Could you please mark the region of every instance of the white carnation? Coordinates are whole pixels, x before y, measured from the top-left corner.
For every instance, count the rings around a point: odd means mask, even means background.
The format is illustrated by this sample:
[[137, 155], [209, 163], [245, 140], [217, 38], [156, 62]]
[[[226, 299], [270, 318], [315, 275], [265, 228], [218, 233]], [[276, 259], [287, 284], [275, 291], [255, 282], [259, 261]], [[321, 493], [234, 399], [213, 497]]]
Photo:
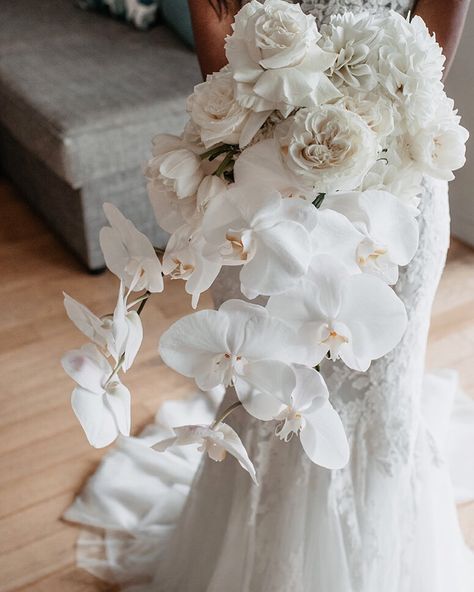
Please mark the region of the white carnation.
[[394, 101], [403, 107], [407, 127], [411, 129], [422, 127], [433, 118], [436, 109], [444, 94], [441, 80], [445, 58], [439, 45], [429, 32], [421, 18], [415, 17], [410, 23], [397, 13], [392, 12], [390, 16], [380, 21], [384, 31], [378, 54], [378, 61], [379, 81]]
[[375, 18], [367, 13], [357, 14], [348, 12], [343, 15], [334, 15], [328, 25], [324, 25], [321, 30], [324, 39], [319, 44], [327, 51], [336, 53], [337, 57], [331, 69], [331, 81], [339, 88], [344, 85], [358, 89], [371, 90], [377, 85], [377, 75], [373, 63], [372, 54], [377, 50], [378, 42], [381, 32], [379, 24]]

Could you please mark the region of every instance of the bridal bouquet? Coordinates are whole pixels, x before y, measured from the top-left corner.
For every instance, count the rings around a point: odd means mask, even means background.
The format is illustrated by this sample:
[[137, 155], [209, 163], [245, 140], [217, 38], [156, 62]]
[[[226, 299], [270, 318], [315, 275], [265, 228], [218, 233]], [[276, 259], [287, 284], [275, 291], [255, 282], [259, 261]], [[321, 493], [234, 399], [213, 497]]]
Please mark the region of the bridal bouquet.
[[[67, 295], [64, 302], [69, 317], [92, 342], [63, 356], [63, 367], [76, 382], [71, 404], [92, 445], [101, 447], [130, 432], [130, 393], [118, 376], [130, 368], [142, 341], [141, 311], [148, 298], [164, 289], [162, 275], [183, 280], [195, 308], [201, 293], [212, 285], [223, 266], [239, 266], [242, 299], [227, 300], [218, 310], [200, 310], [175, 322], [160, 338], [159, 352], [164, 362], [205, 390], [233, 385], [237, 399], [209, 425], [176, 426], [171, 437], [153, 446], [160, 452], [171, 446], [198, 444], [217, 462], [229, 452], [256, 479], [254, 467], [237, 433], [223, 420], [239, 405], [258, 420], [275, 422], [275, 435], [286, 442], [295, 435], [312, 461], [327, 468], [340, 468], [348, 462], [349, 450], [342, 423], [332, 405], [319, 365], [323, 359], [339, 360], [355, 371], [366, 371], [373, 360], [385, 355], [399, 343], [407, 323], [404, 305], [391, 288], [418, 248], [417, 215], [425, 176], [447, 181], [464, 162], [466, 133], [441, 82], [444, 58], [440, 48], [418, 16], [409, 21], [395, 13], [377, 17], [366, 13], [335, 16], [318, 31], [315, 19], [283, 0], [252, 1], [239, 11], [226, 45], [228, 65], [197, 86], [188, 101], [189, 122], [181, 136], [157, 135], [153, 142], [153, 155], [146, 168], [150, 197], [159, 225], [172, 234], [161, 261], [150, 241], [110, 203], [103, 206], [110, 225], [101, 231], [100, 240], [107, 266], [121, 280], [114, 314], [99, 317]], [[248, 302], [259, 296], [268, 298], [265, 306]]]

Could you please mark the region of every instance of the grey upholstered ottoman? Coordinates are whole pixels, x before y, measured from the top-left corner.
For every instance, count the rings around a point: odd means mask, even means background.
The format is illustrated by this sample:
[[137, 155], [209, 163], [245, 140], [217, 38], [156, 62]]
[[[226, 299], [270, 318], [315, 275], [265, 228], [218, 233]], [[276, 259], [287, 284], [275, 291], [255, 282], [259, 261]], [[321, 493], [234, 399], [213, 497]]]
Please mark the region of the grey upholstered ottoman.
[[3, 169], [22, 190], [27, 199], [49, 222], [52, 227], [92, 270], [101, 268], [104, 264], [98, 243], [98, 231], [105, 221], [101, 207], [104, 200], [113, 202], [159, 245], [166, 241], [165, 232], [157, 231], [146, 195], [142, 165], [149, 155], [151, 138], [158, 132], [180, 132], [184, 122], [185, 99], [200, 76], [195, 55], [162, 25], [145, 34], [119, 22], [74, 8], [72, 0], [16, 0], [3, 4], [0, 22], [0, 161]]

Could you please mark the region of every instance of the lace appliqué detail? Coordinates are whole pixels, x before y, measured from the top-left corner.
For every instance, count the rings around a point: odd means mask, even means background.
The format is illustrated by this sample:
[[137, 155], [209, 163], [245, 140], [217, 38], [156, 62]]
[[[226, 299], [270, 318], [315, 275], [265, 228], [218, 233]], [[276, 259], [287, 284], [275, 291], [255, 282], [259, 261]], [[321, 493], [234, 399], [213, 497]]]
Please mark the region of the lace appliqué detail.
[[415, 2], [412, 0], [328, 0], [324, 1], [318, 0], [302, 0], [300, 3], [302, 8], [305, 13], [314, 15], [319, 24], [327, 23], [332, 15], [339, 14], [349, 11], [356, 13], [358, 12], [367, 11], [375, 14], [379, 14], [393, 10], [405, 16], [413, 9]]

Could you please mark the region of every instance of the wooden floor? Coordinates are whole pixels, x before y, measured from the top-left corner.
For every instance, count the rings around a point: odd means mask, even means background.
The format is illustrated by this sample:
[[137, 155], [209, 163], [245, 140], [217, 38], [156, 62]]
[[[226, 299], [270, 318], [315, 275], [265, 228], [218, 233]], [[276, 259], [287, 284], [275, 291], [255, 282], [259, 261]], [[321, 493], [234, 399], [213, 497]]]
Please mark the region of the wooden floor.
[[[93, 471], [103, 453], [90, 448], [70, 408], [69, 398], [73, 383], [63, 373], [59, 361], [63, 351], [83, 344], [83, 338], [67, 320], [62, 307], [62, 290], [66, 291], [101, 314], [113, 309], [117, 281], [109, 274], [90, 276], [19, 198], [8, 183], [0, 179], [0, 394], [0, 591], [76, 592], [108, 589], [104, 585], [74, 566], [74, 545], [78, 530], [60, 521], [60, 517], [87, 475]], [[435, 303], [427, 365], [433, 367], [448, 366], [459, 369], [464, 389], [474, 396], [474, 251], [457, 242], [453, 242], [446, 271]], [[178, 397], [190, 390], [188, 382], [162, 365], [156, 353], [158, 336], [173, 320], [192, 309], [180, 282], [171, 282], [163, 295], [151, 301], [144, 311], [145, 341], [137, 362], [127, 376], [127, 383], [133, 395], [133, 425], [136, 432], [151, 419], [161, 401], [168, 397]], [[460, 508], [461, 521], [470, 545], [474, 547], [474, 504]], [[145, 329], [152, 322], [157, 332], [153, 335]], [[201, 305], [210, 307], [210, 298], [204, 297]]]

